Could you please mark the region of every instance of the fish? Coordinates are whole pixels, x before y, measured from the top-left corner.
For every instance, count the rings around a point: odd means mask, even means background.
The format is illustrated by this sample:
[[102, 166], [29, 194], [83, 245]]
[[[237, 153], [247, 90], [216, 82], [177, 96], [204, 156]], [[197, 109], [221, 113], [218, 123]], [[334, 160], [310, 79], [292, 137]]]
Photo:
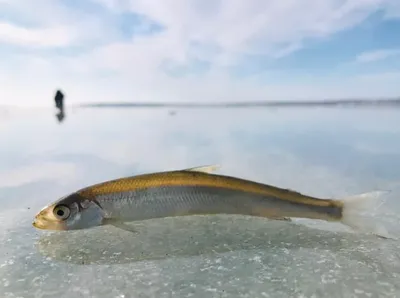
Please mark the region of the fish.
[[341, 223], [355, 231], [371, 233], [383, 238], [391, 238], [386, 229], [365, 213], [378, 207], [383, 203], [382, 195], [389, 191], [374, 191], [346, 197], [341, 199], [327, 199], [310, 196], [291, 190], [240, 178], [214, 173], [219, 169], [219, 165], [208, 165], [184, 169], [143, 174], [115, 179], [92, 185], [69, 194], [42, 208], [35, 216], [32, 224], [35, 228], [43, 230], [64, 231], [87, 229], [108, 225], [134, 233], [139, 233], [136, 229], [127, 223], [160, 218], [196, 215], [208, 215], [225, 214], [261, 217], [271, 220], [291, 221], [292, 218], [302, 218]]

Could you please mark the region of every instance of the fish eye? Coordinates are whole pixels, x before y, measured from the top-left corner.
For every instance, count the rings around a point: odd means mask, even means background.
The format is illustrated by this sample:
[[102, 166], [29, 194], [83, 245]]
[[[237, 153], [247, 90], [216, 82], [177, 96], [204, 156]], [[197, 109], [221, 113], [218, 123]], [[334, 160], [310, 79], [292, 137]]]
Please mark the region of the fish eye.
[[56, 206], [53, 211], [54, 215], [57, 219], [64, 220], [65, 220], [69, 217], [70, 213], [70, 209], [66, 206], [62, 205], [58, 205], [60, 206]]

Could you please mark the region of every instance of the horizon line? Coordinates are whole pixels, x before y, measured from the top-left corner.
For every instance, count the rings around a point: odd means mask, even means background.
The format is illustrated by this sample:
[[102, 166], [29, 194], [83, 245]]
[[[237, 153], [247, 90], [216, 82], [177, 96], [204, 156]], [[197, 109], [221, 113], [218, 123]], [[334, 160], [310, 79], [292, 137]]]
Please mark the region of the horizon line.
[[273, 100], [249, 101], [215, 102], [217, 103], [208, 102], [204, 103], [182, 102], [104, 102], [82, 103], [74, 106], [85, 108], [120, 107], [144, 107], [163, 108], [167, 107], [188, 108], [211, 107], [250, 107], [263, 106], [267, 107], [280, 106], [321, 106], [344, 105], [362, 105], [395, 106], [400, 105], [400, 97], [394, 98], [356, 99], [334, 99], [312, 100]]
[[[132, 101], [110, 102], [92, 102], [74, 103], [70, 105], [64, 103], [65, 107], [72, 108], [105, 108], [110, 107], [121, 108], [138, 107], [165, 108], [169, 107], [182, 108], [190, 108], [213, 107], [217, 108], [254, 107], [267, 107], [300, 106], [352, 106], [400, 106], [400, 97], [393, 97], [391, 98], [353, 98], [333, 99], [311, 100], [265, 100], [218, 102], [205, 102], [201, 103], [197, 102], [167, 102], [145, 101]], [[52, 101], [52, 105], [37, 105], [33, 106], [25, 105], [20, 105], [0, 104], [0, 108], [49, 108], [54, 106]]]

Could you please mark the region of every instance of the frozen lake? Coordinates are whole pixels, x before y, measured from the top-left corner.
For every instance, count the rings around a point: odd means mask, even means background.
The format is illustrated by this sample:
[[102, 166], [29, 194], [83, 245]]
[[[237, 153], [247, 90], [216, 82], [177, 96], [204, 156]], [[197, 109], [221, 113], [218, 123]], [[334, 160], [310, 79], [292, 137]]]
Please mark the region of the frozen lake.
[[65, 121], [58, 124], [53, 110], [43, 110], [36, 112], [0, 113], [0, 241], [0, 297], [158, 297], [400, 297], [400, 240], [388, 240], [351, 232], [342, 225], [308, 220], [296, 221], [292, 223], [237, 216], [197, 216], [147, 221], [136, 225], [139, 233], [135, 235], [111, 227], [73, 232], [47, 232], [34, 229], [31, 224], [35, 213], [45, 205], [68, 193], [90, 184], [124, 176], [148, 172], [179, 169], [217, 163], [221, 165], [220, 173], [236, 176], [291, 189], [319, 197], [340, 197], [376, 190], [391, 190], [385, 203], [373, 217], [384, 224], [393, 236], [400, 237], [400, 110], [320, 108], [310, 109], [208, 109], [176, 110], [176, 115], [165, 109], [144, 109], [100, 109], [67, 111]]

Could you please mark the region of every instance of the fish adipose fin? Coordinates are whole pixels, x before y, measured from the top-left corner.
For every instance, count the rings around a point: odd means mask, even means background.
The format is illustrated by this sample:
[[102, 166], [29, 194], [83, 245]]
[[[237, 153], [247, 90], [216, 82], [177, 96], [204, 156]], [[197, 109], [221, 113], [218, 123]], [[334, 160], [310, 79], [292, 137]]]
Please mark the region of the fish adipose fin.
[[185, 169], [182, 171], [200, 172], [204, 173], [211, 174], [218, 170], [220, 167], [220, 166], [216, 164], [214, 165], [208, 165], [204, 166], [196, 167]]
[[391, 191], [374, 191], [372, 192], [364, 193], [347, 197], [342, 199], [341, 201], [343, 204], [343, 210], [341, 222], [346, 225], [357, 231], [365, 232], [374, 234], [380, 237], [390, 239], [396, 239], [390, 235], [384, 226], [375, 221], [371, 213], [380, 207], [384, 202], [383, 196]]
[[127, 231], [132, 233], [137, 234], [138, 232], [135, 228], [121, 221], [114, 219], [104, 219], [103, 221], [103, 225], [110, 225], [122, 230]]
[[273, 220], [286, 221], [290, 222], [292, 221], [291, 218], [287, 217], [274, 217], [270, 216], [266, 218]]

